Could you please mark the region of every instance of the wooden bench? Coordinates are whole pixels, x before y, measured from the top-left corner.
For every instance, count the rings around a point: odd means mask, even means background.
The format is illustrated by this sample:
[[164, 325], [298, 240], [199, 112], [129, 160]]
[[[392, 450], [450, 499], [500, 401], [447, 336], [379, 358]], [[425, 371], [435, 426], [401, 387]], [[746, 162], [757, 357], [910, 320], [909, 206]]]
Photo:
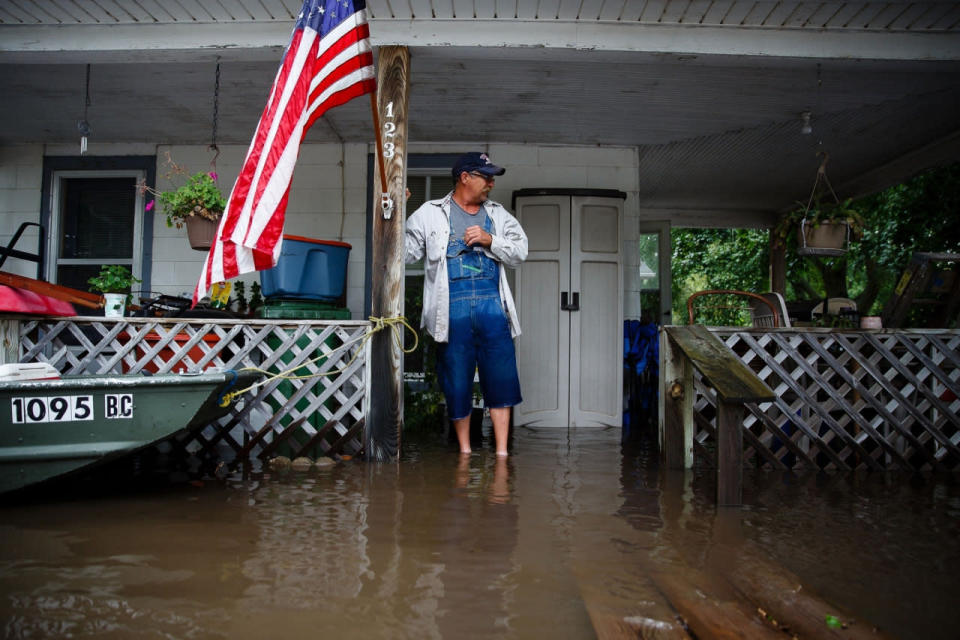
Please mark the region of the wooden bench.
[[744, 402], [771, 402], [776, 398], [772, 390], [713, 334], [701, 325], [664, 327], [661, 337], [661, 376], [660, 403], [662, 456], [668, 468], [691, 468], [693, 464], [693, 402], [694, 398], [693, 369], [698, 370], [717, 393], [717, 504], [730, 506], [742, 504], [743, 431]]

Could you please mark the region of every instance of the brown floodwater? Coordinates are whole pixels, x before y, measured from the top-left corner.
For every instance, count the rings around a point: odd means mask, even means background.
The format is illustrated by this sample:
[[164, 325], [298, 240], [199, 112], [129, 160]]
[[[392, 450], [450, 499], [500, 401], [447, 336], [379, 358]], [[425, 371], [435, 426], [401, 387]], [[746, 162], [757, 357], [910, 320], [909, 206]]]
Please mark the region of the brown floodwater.
[[519, 430], [514, 434], [510, 459], [498, 459], [487, 446], [467, 458], [454, 453], [445, 442], [409, 442], [399, 464], [377, 465], [354, 461], [304, 471], [224, 472], [204, 480], [130, 490], [126, 479], [116, 475], [117, 490], [64, 487], [0, 507], [0, 618], [5, 638], [252, 638], [593, 638], [596, 624], [618, 621], [657, 638], [681, 630], [676, 603], [733, 603], [758, 626], [764, 624], [750, 595], [766, 593], [783, 578], [832, 605], [820, 614], [876, 627], [898, 638], [955, 638], [960, 636], [960, 486], [954, 477], [747, 474], [743, 508], [712, 507], [713, 477], [708, 469], [666, 473], [657, 468], [655, 455], [643, 446], [621, 447], [619, 430]]

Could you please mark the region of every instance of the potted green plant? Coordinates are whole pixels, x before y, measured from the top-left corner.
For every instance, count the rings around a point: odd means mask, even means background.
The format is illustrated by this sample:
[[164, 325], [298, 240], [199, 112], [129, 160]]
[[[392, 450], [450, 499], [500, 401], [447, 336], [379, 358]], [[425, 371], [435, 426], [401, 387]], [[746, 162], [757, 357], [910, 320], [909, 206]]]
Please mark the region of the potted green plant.
[[159, 201], [163, 209], [167, 226], [179, 228], [186, 226], [189, 241], [192, 248], [198, 250], [208, 250], [213, 243], [219, 224], [219, 220], [226, 207], [226, 200], [217, 185], [218, 176], [215, 171], [194, 173], [189, 175], [185, 168], [173, 162], [168, 155], [166, 163], [171, 168], [165, 176], [171, 182], [175, 176], [188, 175], [184, 183], [175, 189], [167, 191], [156, 190], [142, 183], [138, 186], [142, 192], [154, 195], [155, 199], [147, 203], [146, 210], [151, 211], [155, 201]]
[[833, 189], [826, 174], [826, 168], [830, 155], [823, 150], [817, 153], [821, 160], [807, 204], [799, 202], [797, 207], [783, 216], [773, 230], [774, 246], [785, 247], [788, 237], [796, 228], [798, 245], [797, 253], [803, 255], [839, 256], [845, 253], [851, 239], [856, 240], [862, 236], [864, 221], [861, 215], [851, 205], [851, 200], [841, 201]]
[[798, 207], [784, 215], [773, 230], [775, 245], [785, 247], [789, 234], [797, 233], [797, 250], [800, 255], [812, 255], [835, 256], [842, 255], [847, 249], [850, 240], [858, 240], [862, 235], [864, 227], [864, 219], [851, 205], [851, 200], [829, 203], [816, 202], [805, 205], [798, 203]]
[[105, 317], [122, 317], [128, 301], [130, 290], [133, 284], [142, 281], [134, 277], [128, 268], [122, 265], [104, 265], [98, 275], [87, 280], [91, 291], [102, 293], [105, 299], [104, 310]]

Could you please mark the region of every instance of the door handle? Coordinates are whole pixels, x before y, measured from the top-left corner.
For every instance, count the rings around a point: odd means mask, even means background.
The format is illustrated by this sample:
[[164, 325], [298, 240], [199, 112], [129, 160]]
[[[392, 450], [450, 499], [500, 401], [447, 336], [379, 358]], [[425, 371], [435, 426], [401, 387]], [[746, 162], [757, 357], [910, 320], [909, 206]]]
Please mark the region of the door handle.
[[568, 303], [568, 292], [561, 292], [561, 309], [565, 311], [579, 311], [579, 292], [572, 292], [572, 303]]

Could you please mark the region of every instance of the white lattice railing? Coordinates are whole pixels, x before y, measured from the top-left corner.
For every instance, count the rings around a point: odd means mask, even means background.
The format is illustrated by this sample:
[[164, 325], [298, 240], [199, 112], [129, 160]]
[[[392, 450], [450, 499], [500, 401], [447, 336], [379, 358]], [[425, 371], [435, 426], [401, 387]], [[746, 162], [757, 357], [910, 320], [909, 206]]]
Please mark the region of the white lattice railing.
[[[745, 460], [765, 468], [949, 470], [960, 470], [960, 330], [936, 329], [865, 331], [799, 328], [763, 330], [731, 328], [710, 329], [777, 394], [775, 403], [748, 403], [743, 427]], [[716, 396], [700, 375], [696, 376], [694, 455], [712, 465], [715, 439]]]
[[366, 397], [367, 353], [363, 338], [371, 327], [367, 321], [181, 319], [77, 317], [73, 318], [4, 319], [0, 322], [7, 360], [50, 363], [64, 375], [116, 373], [166, 373], [210, 368], [233, 369], [255, 367], [274, 373], [302, 365], [295, 375], [329, 374], [307, 379], [274, 379], [244, 395], [227, 416], [176, 443], [190, 453], [225, 459], [265, 457], [279, 452], [290, 457], [355, 454], [362, 448]]

